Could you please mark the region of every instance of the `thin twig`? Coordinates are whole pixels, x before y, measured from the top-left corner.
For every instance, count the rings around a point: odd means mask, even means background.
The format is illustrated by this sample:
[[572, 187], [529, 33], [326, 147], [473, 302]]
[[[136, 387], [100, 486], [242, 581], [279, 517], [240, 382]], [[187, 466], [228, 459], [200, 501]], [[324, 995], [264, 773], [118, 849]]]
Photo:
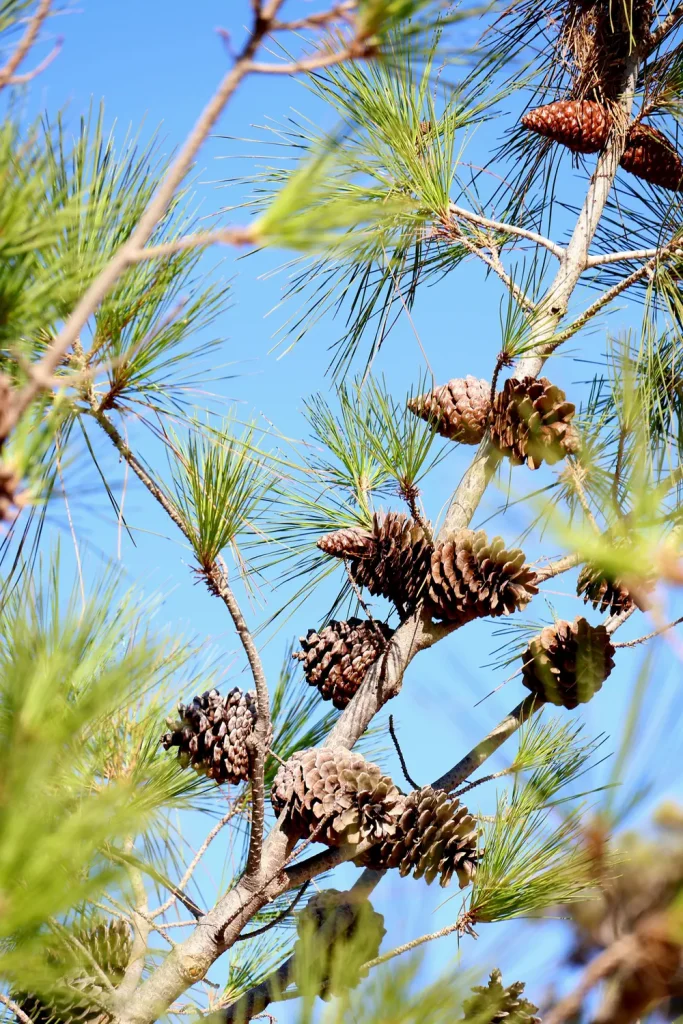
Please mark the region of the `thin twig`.
[[475, 788], [490, 781], [512, 774], [515, 771], [515, 767], [510, 767], [483, 777], [471, 782], [462, 788], [454, 792], [452, 796], [459, 798], [466, 793]]
[[236, 940], [237, 943], [263, 934], [279, 924], [290, 915], [303, 896], [310, 884], [310, 881], [306, 881], [302, 885], [294, 899], [284, 910], [271, 921], [261, 927], [246, 933], [242, 933]]
[[463, 219], [487, 228], [507, 234], [517, 235], [545, 248], [560, 260], [564, 259], [565, 249], [546, 237], [536, 232], [514, 225], [501, 222], [487, 218], [450, 203], [448, 209], [449, 214]]
[[605, 254], [590, 255], [587, 260], [586, 265], [587, 269], [616, 262], [649, 259], [656, 257], [660, 254], [661, 248], [650, 248], [648, 249], [632, 250], [616, 252]]
[[207, 573], [207, 580], [211, 587], [226, 605], [248, 660], [256, 691], [256, 720], [251, 737], [251, 754], [250, 777], [252, 796], [251, 823], [249, 847], [245, 872], [247, 877], [254, 877], [260, 870], [265, 817], [265, 785], [264, 781], [265, 761], [268, 744], [268, 731], [271, 725], [269, 693], [266, 678], [261, 659], [238, 602], [228, 583], [228, 569], [220, 555], [215, 565]]
[[420, 786], [413, 780], [408, 771], [405, 759], [402, 751], [395, 731], [393, 714], [389, 714], [389, 731], [397, 753], [405, 779], [414, 790], [420, 789]]
[[406, 952], [414, 949], [426, 943], [461, 930], [461, 924], [459, 920], [435, 932], [429, 933], [407, 942], [386, 953], [379, 956], [367, 962], [363, 966], [363, 970], [369, 970], [383, 964], [400, 955]]
[[30, 19], [26, 30], [14, 52], [0, 72], [0, 90], [11, 83], [19, 66], [33, 47], [40, 31], [50, 12], [53, 0], [41, 0], [35, 13]]
[[613, 643], [614, 648], [627, 648], [634, 647], [662, 634], [683, 622], [683, 615], [677, 619], [648, 634], [633, 640], [622, 642]]
[[[135, 902], [132, 912], [133, 924], [133, 941], [129, 960], [122, 980], [116, 991], [116, 1000], [119, 1005], [125, 1006], [127, 1000], [137, 987], [144, 971], [149, 935], [152, 925], [149, 915], [149, 911], [146, 888], [140, 870], [132, 864], [128, 864], [127, 869]], [[129, 839], [126, 845], [126, 852], [130, 854], [133, 849], [133, 840]]]
[[[179, 890], [184, 890], [194, 873], [200, 861], [210, 845], [224, 827], [235, 815], [241, 808], [237, 800], [227, 813], [218, 821], [207, 835], [185, 872], [178, 885]], [[151, 914], [151, 918], [155, 918], [168, 911], [177, 898], [177, 893], [172, 895]]]
[[536, 583], [541, 583], [575, 567], [580, 563], [580, 557], [576, 554], [572, 554], [552, 562], [545, 566], [535, 570], [536, 578]]

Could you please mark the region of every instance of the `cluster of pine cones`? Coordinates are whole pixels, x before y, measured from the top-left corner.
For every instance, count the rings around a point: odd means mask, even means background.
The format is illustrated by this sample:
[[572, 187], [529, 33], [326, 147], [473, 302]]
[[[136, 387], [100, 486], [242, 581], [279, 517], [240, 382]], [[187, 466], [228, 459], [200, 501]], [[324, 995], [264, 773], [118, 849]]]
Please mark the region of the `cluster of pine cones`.
[[438, 877], [441, 885], [447, 886], [455, 873], [462, 888], [469, 883], [476, 869], [478, 832], [474, 819], [455, 797], [427, 786], [404, 796], [381, 768], [354, 751], [332, 746], [298, 751], [279, 770], [272, 785], [271, 798], [276, 815], [284, 814], [283, 827], [293, 838], [313, 838], [331, 847], [359, 848], [353, 859], [356, 864], [377, 868], [398, 868], [402, 876], [410, 875], [431, 882]]
[[[573, 152], [585, 154], [598, 152], [603, 149], [617, 118], [615, 103], [623, 83], [627, 60], [635, 47], [648, 37], [654, 14], [653, 0], [631, 0], [631, 4], [611, 3], [607, 0], [597, 0], [591, 3], [570, 4], [562, 36], [574, 58], [577, 69], [570, 97], [529, 111], [521, 119], [526, 128], [567, 147]], [[635, 121], [627, 131], [626, 146], [620, 161], [621, 168], [650, 183], [674, 191], [683, 191], [683, 159], [663, 133], [650, 125]], [[630, 6], [630, 17], [625, 11]]]
[[423, 395], [411, 399], [408, 404], [411, 411], [428, 421], [440, 435], [465, 444], [480, 444], [488, 428], [491, 443], [515, 465], [527, 464], [531, 469], [538, 469], [543, 462], [552, 464], [579, 450], [579, 435], [572, 422], [576, 407], [567, 401], [564, 391], [545, 378], [509, 378], [499, 393], [492, 398], [490, 383], [467, 375], [464, 379], [455, 379]]
[[536, 593], [535, 574], [525, 563], [524, 554], [519, 549], [507, 550], [499, 537], [489, 541], [483, 531], [461, 530], [436, 542], [432, 541], [427, 527], [400, 513], [390, 512], [384, 515], [375, 514], [372, 529], [348, 528], [323, 536], [317, 544], [327, 554], [347, 560], [351, 574], [356, 583], [375, 595], [379, 594], [391, 599], [403, 617], [413, 612], [421, 601], [432, 617], [460, 625], [481, 617], [506, 615], [525, 606]]

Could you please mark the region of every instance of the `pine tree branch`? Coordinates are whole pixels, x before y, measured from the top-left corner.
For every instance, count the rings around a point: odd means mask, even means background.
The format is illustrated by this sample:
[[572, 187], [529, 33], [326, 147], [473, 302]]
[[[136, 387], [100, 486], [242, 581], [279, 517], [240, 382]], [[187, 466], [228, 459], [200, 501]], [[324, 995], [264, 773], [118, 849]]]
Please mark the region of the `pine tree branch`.
[[[8, 434], [41, 390], [50, 388], [56, 371], [77, 341], [85, 325], [127, 269], [141, 259], [151, 258], [145, 252], [145, 247], [166, 214], [179, 187], [185, 178], [204, 143], [243, 80], [250, 74], [292, 74], [309, 71], [369, 56], [374, 52], [371, 39], [364, 36], [359, 24], [358, 32], [338, 50], [326, 52], [311, 58], [280, 65], [259, 63], [253, 59], [265, 37], [273, 30], [283, 0], [271, 0], [254, 18], [244, 46], [199, 117], [130, 236], [87, 289], [42, 358], [31, 367], [25, 387], [14, 395], [12, 403], [6, 414], [4, 426]], [[4, 70], [11, 74], [30, 47], [50, 8], [51, 0], [41, 0], [40, 7], [22, 42]], [[156, 254], [163, 255], [163, 249]]]
[[661, 635], [683, 622], [683, 616], [657, 629], [650, 633], [635, 639], [629, 641], [613, 643], [615, 648], [629, 648], [634, 647], [646, 642], [651, 639]]
[[616, 262], [628, 261], [646, 259], [650, 259], [659, 255], [662, 250], [659, 248], [654, 248], [616, 252], [589, 256], [587, 262], [587, 269]]
[[530, 241], [545, 248], [560, 260], [564, 259], [566, 250], [561, 246], [541, 234], [521, 227], [490, 219], [467, 210], [450, 202], [448, 212], [452, 217], [464, 219], [480, 226], [507, 234], [515, 235]]
[[518, 705], [482, 740], [452, 768], [433, 783], [434, 788], [441, 788], [450, 791], [459, 786], [476, 770], [513, 734], [535, 713], [542, 709], [544, 702], [534, 695], [529, 695]]
[[[529, 348], [516, 367], [516, 375], [536, 377], [547, 358], [561, 341], [554, 336], [557, 326], [566, 312], [569, 301], [586, 267], [590, 246], [599, 225], [626, 143], [625, 132], [614, 131], [599, 158], [568, 246], [563, 251], [558, 272], [539, 305], [541, 314], [535, 318], [531, 326]], [[467, 527], [500, 462], [501, 457], [485, 437], [456, 490], [442, 526], [442, 535]], [[638, 57], [636, 53], [628, 62], [619, 103], [626, 119], [631, 115], [639, 65]]]
[[[127, 869], [135, 901], [131, 916], [133, 925], [133, 940], [130, 957], [122, 980], [116, 991], [116, 1003], [123, 1005], [136, 988], [139, 983], [143, 973], [147, 951], [148, 941], [152, 925], [148, 915], [149, 910], [145, 885], [140, 870], [129, 863]], [[127, 852], [131, 854], [133, 847], [133, 839], [127, 845]]]
[[19, 1005], [6, 995], [0, 992], [0, 1002], [4, 1004], [9, 1009], [14, 1013], [18, 1021], [22, 1024], [34, 1024], [33, 1020], [18, 1006]]
[[52, 0], [41, 0], [35, 13], [30, 19], [26, 30], [13, 53], [5, 65], [0, 70], [0, 90], [10, 84], [15, 84], [14, 76], [21, 63], [29, 53], [35, 44], [39, 33], [50, 12], [52, 5]]
[[534, 312], [537, 308], [536, 304], [514, 283], [502, 264], [496, 248], [492, 243], [487, 244], [491, 254], [486, 253], [483, 248], [479, 247], [461, 231], [450, 232], [450, 237], [455, 238], [495, 273], [505, 285], [513, 296], [520, 307], [528, 312]]
[[670, 12], [650, 35], [645, 51], [648, 56], [666, 37], [679, 23], [683, 17], [683, 4], [679, 4]]
[[575, 567], [580, 564], [580, 556], [573, 554], [564, 557], [536, 570], [536, 582], [541, 583]]

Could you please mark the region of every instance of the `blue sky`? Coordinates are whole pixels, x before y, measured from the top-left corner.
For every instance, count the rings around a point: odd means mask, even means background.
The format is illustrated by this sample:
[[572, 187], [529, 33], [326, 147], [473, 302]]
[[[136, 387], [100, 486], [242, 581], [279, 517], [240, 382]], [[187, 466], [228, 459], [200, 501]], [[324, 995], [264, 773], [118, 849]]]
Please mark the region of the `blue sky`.
[[[103, 97], [109, 123], [117, 122], [117, 132], [142, 125], [143, 137], [160, 125], [165, 149], [177, 148], [228, 66], [229, 56], [216, 28], [226, 28], [237, 46], [249, 6], [241, 0], [201, 0], [193, 5], [175, 0], [85, 0], [78, 10], [55, 20], [51, 30], [66, 37], [61, 55], [34, 84], [26, 105], [29, 112], [66, 110], [66, 121], [76, 127], [80, 116]], [[278, 307], [287, 273], [270, 274], [286, 257], [276, 252], [237, 261], [229, 250], [206, 256], [207, 267], [219, 263], [217, 274], [234, 279], [232, 304], [213, 331], [223, 339], [217, 363], [231, 363], [230, 378], [213, 386], [224, 399], [236, 401], [241, 412], [266, 415], [288, 437], [303, 434], [302, 403], [312, 392], [329, 389], [327, 349], [341, 331], [329, 317], [283, 359], [271, 351], [274, 331], [291, 311]], [[403, 692], [392, 707], [410, 768], [421, 783], [439, 775], [524, 696], [519, 680], [514, 680], [481, 704], [476, 703], [505, 678], [484, 668], [496, 643], [489, 624], [476, 624], [416, 660], [409, 671]], [[486, 282], [480, 266], [471, 263], [418, 298], [412, 324], [401, 320], [377, 365], [398, 395], [406, 391], [425, 368], [416, 330], [439, 382], [469, 373], [489, 378], [500, 344], [501, 291], [496, 280]], [[209, 640], [238, 683], [240, 658], [222, 607], [191, 581], [189, 553], [140, 488], [130, 481], [125, 485], [126, 515], [136, 530], [136, 548], [124, 536], [120, 553], [125, 573], [148, 593], [161, 592], [165, 600], [157, 618], [177, 632]], [[236, 201], [240, 191], [216, 190], [218, 182], [243, 172], [255, 162], [240, 156], [259, 152], [253, 143], [233, 140], [257, 138], [266, 118], [285, 119], [295, 110], [313, 118], [327, 116], [299, 83], [280, 78], [253, 78], [248, 80], [219, 123], [217, 137], [208, 142], [198, 161], [197, 197], [207, 214]], [[540, 934], [528, 926], [516, 924], [492, 927], [475, 948], [469, 939], [463, 944], [463, 965], [480, 966], [487, 959], [529, 979], [533, 994], [542, 995], [544, 957], [552, 954], [556, 928], [546, 928], [540, 953]], [[441, 907], [443, 892], [390, 877], [383, 882], [374, 901], [390, 922], [390, 936], [396, 943], [447, 924], [457, 912], [458, 898]], [[105, 504], [89, 491], [84, 499], [71, 495], [86, 576], [94, 580], [108, 561], [119, 559], [118, 531]], [[643, 657], [639, 650], [624, 651], [617, 670], [585, 714], [591, 730], [615, 733]], [[452, 452], [428, 493], [430, 514], [437, 516], [470, 456], [468, 449]], [[289, 637], [316, 623], [317, 606], [308, 604], [264, 650], [270, 676], [277, 672]], [[569, 390], [590, 374], [566, 352], [553, 361], [551, 376]], [[548, 594], [557, 611], [571, 618], [580, 613], [570, 577], [560, 577]], [[71, 560], [71, 541], [62, 507], [51, 512], [52, 537], [60, 537], [66, 560]], [[472, 162], [483, 162], [493, 138], [492, 129], [484, 128], [469, 142]], [[428, 950], [429, 970], [442, 966], [457, 952], [451, 938]], [[665, 646], [655, 655], [663, 691], [672, 685], [673, 657]], [[605, 333], [602, 327], [581, 341], [583, 355], [595, 359], [603, 349]], [[504, 522], [505, 537], [512, 541], [523, 525], [513, 509]], [[521, 493], [532, 485], [525, 469], [514, 471], [513, 492]], [[481, 522], [502, 498], [491, 494], [477, 518]], [[109, 469], [122, 488], [124, 472], [107, 453]], [[564, 188], [573, 188], [575, 177], [567, 163], [560, 179]], [[216, 877], [222, 869], [218, 853], [208, 868]], [[626, 311], [612, 318], [613, 329], [630, 319]], [[293, 2], [292, 13], [311, 10], [311, 4]], [[663, 776], [668, 768], [666, 749], [658, 766]], [[249, 609], [253, 623], [260, 621], [263, 609]], [[626, 636], [648, 631], [641, 621]], [[503, 766], [506, 755], [493, 760], [491, 771]], [[340, 877], [351, 880], [356, 872], [346, 867]], [[388, 764], [398, 774], [397, 760], [389, 753]], [[213, 976], [222, 979], [220, 964]]]

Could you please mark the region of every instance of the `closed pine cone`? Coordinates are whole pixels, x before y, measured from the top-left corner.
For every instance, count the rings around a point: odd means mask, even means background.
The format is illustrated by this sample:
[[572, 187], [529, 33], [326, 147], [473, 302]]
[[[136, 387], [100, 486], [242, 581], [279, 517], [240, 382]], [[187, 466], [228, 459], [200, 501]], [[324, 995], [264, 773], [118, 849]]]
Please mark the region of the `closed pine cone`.
[[285, 827], [291, 834], [306, 836], [316, 832], [317, 840], [330, 846], [357, 845], [365, 841], [377, 843], [394, 836], [405, 799], [389, 777], [383, 775], [381, 769], [357, 753], [342, 747], [323, 747], [296, 752], [278, 771], [272, 785], [271, 798], [276, 815], [288, 808]]
[[394, 630], [385, 624], [352, 618], [347, 621], [332, 621], [320, 631], [309, 630], [307, 636], [300, 639], [303, 650], [293, 654], [294, 658], [303, 662], [305, 676], [309, 684], [317, 687], [324, 700], [331, 700], [336, 708], [344, 709], [357, 691], [371, 665], [381, 656]]
[[524, 607], [538, 592], [535, 573], [525, 562], [525, 555], [520, 549], [506, 550], [502, 539], [498, 536], [489, 541], [484, 531], [460, 530], [437, 544], [432, 554], [427, 603], [430, 614], [446, 621], [462, 624], [481, 617], [506, 615]]
[[[98, 1001], [107, 995], [102, 981], [85, 955], [65, 941], [61, 947], [47, 950], [47, 958], [51, 965], [60, 967], [60, 987], [49, 998], [20, 992], [12, 993], [12, 997], [22, 1011], [36, 1024], [73, 1024], [92, 1021], [102, 1017], [102, 1009]], [[121, 983], [132, 954], [132, 938], [127, 922], [117, 920], [99, 924], [89, 929], [76, 933], [75, 938], [93, 959], [115, 988]]]
[[466, 444], [475, 445], [481, 443], [487, 428], [491, 403], [491, 386], [489, 382], [469, 376], [463, 379], [455, 379], [422, 395], [409, 400], [408, 407], [414, 414], [430, 422], [436, 432], [452, 440]]
[[359, 862], [377, 869], [398, 868], [402, 877], [412, 874], [416, 878], [424, 878], [429, 885], [437, 876], [442, 887], [447, 887], [455, 873], [461, 889], [469, 884], [476, 870], [478, 847], [478, 834], [475, 822], [467, 808], [445, 791], [426, 786], [407, 795], [396, 833], [393, 838], [370, 850]]
[[374, 514], [372, 531], [359, 529], [338, 531], [324, 536], [318, 541], [318, 546], [327, 553], [349, 559], [352, 577], [359, 586], [367, 588], [370, 594], [380, 594], [392, 600], [402, 614], [410, 613], [423, 595], [432, 552], [432, 545], [423, 527], [402, 513], [389, 512], [384, 515]]
[[510, 377], [496, 397], [493, 405], [491, 431], [491, 438], [496, 447], [517, 466], [526, 462], [531, 469], [538, 469], [544, 460], [551, 465], [561, 460], [565, 455], [577, 452], [580, 446], [579, 435], [571, 421], [575, 414], [575, 406], [566, 400], [565, 392], [545, 378], [524, 377], [521, 381]]
[[[164, 748], [178, 747], [178, 760], [219, 783], [236, 784], [249, 778], [250, 764], [249, 742], [257, 718], [255, 691], [244, 692], [236, 686], [223, 698], [215, 688], [194, 698], [189, 705], [178, 704], [178, 721], [168, 720], [170, 731], [160, 738]], [[272, 725], [267, 740], [267, 746], [272, 740]]]
[[612, 120], [608, 110], [601, 104], [591, 100], [562, 100], [531, 110], [524, 114], [521, 120], [524, 127], [567, 147], [573, 152], [587, 154], [597, 152], [604, 148], [610, 131]]
[[532, 640], [523, 656], [523, 683], [530, 691], [549, 703], [571, 709], [589, 701], [600, 689], [614, 666], [614, 648], [604, 625], [593, 627], [583, 618], [576, 618], [573, 623], [562, 620], [542, 630], [541, 634]]
[[487, 986], [476, 986], [472, 988], [473, 996], [463, 1003], [463, 1022], [475, 1021], [479, 1024], [540, 1024], [540, 1018], [535, 1015], [539, 1008], [522, 996], [525, 986], [524, 982], [516, 982], [507, 987], [503, 985], [500, 970], [496, 969], [491, 973]]
[[577, 596], [583, 596], [584, 603], [591, 603], [594, 609], [598, 609], [604, 613], [608, 608], [612, 616], [629, 610], [634, 602], [626, 587], [617, 580], [613, 582], [607, 578], [599, 568], [586, 564], [579, 574], [577, 582]]
[[663, 134], [653, 127], [640, 123], [633, 126], [629, 133], [626, 147], [620, 161], [621, 167], [651, 184], [675, 191], [683, 191], [683, 161], [669, 140]]
[[294, 947], [294, 980], [298, 989], [308, 993], [307, 985], [314, 979], [320, 983], [319, 995], [325, 999], [357, 986], [368, 973], [362, 966], [377, 956], [385, 933], [383, 916], [375, 911], [368, 899], [360, 899], [356, 893], [331, 889], [316, 893], [297, 916], [298, 939]]

